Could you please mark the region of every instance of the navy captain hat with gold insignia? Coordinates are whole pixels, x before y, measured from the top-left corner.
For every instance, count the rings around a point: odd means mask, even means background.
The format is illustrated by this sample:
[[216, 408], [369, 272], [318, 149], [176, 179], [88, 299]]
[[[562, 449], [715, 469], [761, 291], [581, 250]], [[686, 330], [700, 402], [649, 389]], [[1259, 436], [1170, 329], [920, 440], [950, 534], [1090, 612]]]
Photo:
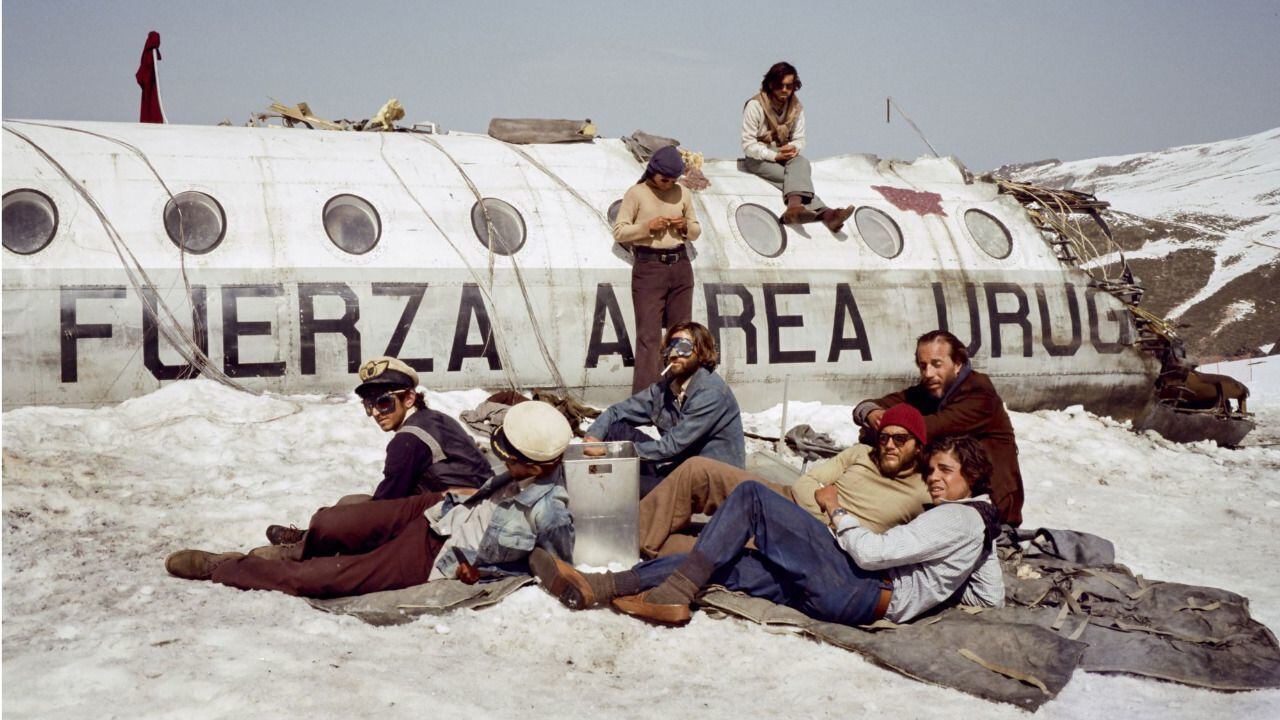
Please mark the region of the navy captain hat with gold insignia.
[[361, 398], [391, 390], [416, 388], [419, 382], [418, 376], [415, 370], [397, 358], [386, 356], [381, 356], [366, 361], [359, 369], [358, 373], [361, 383], [355, 391]]

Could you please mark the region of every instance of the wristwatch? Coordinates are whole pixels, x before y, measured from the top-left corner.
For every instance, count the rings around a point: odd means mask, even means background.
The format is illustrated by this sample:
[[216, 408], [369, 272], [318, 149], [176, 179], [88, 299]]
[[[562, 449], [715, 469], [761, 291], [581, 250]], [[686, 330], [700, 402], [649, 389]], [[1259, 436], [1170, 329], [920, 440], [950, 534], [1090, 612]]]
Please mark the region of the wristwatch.
[[850, 515], [850, 513], [845, 509], [841, 507], [837, 507], [828, 514], [833, 524], [838, 521], [838, 519], [844, 516]]

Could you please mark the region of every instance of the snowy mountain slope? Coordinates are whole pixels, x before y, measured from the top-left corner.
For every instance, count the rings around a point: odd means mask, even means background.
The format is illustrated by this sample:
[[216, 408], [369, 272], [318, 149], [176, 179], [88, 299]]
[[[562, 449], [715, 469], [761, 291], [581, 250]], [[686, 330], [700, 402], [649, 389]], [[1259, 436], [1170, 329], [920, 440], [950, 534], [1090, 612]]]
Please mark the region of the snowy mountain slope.
[[[570, 613], [537, 587], [524, 588], [492, 609], [462, 611], [386, 629], [316, 611], [297, 598], [171, 578], [163, 570], [163, 557], [177, 548], [244, 549], [260, 543], [267, 523], [304, 523], [317, 506], [376, 483], [386, 440], [352, 398], [252, 396], [196, 379], [111, 407], [90, 410], [27, 408], [3, 414], [3, 673], [5, 718], [209, 718], [282, 716], [410, 718], [630, 718], [675, 716], [711, 719], [858, 717], [1027, 719], [1025, 711], [907, 679], [847, 651], [737, 620], [718, 620], [699, 612], [687, 628], [657, 629], [605, 609]], [[1280, 565], [1274, 562], [1274, 540], [1280, 533], [1279, 406], [1261, 403], [1258, 432], [1234, 452], [1205, 443], [1179, 445], [1078, 410], [1013, 413], [1027, 492], [1026, 525], [1080, 529], [1114, 540], [1119, 561], [1149, 578], [1223, 587], [1250, 597], [1255, 619], [1280, 629]], [[1046, 720], [1119, 716], [1129, 718], [1280, 717], [1280, 691], [1222, 693], [1147, 679], [1076, 672], [1065, 690], [1035, 715]], [[850, 406], [791, 402], [787, 418], [851, 443]], [[431, 406], [451, 414], [476, 405], [487, 392], [428, 393]], [[748, 429], [771, 433], [778, 427], [781, 408], [744, 417]]]
[[[1148, 291], [1143, 306], [1189, 326], [1182, 331], [1194, 356], [1229, 355], [1273, 342], [1280, 325], [1280, 141], [1279, 128], [1241, 138], [1140, 154], [1064, 162], [1053, 160], [1001, 168], [995, 174], [1024, 182], [1091, 193], [1112, 204], [1112, 219], [1119, 243]], [[1116, 259], [1113, 255], [1101, 258], [1102, 263]]]

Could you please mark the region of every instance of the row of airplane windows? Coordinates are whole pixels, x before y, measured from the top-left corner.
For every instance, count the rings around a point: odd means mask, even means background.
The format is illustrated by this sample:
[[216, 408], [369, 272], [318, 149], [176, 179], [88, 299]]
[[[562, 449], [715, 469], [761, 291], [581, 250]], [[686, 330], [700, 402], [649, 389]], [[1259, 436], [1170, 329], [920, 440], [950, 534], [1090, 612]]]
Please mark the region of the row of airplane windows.
[[[209, 194], [187, 190], [173, 196], [164, 207], [163, 218], [166, 233], [177, 246], [194, 255], [212, 252], [226, 236], [226, 217], [221, 205]], [[3, 195], [3, 247], [17, 254], [32, 255], [45, 248], [58, 232], [58, 210], [48, 195], [33, 189], [18, 189]], [[376, 209], [366, 200], [353, 194], [339, 194], [326, 201], [322, 213], [323, 225], [330, 240], [343, 251], [357, 256], [371, 251], [381, 238], [382, 224]], [[513, 205], [496, 198], [486, 198], [474, 204], [471, 211], [472, 228], [481, 244], [499, 255], [515, 255], [524, 245], [528, 231], [521, 213]], [[743, 203], [734, 212], [739, 237], [758, 254], [771, 258], [780, 256], [786, 250], [786, 234], [777, 215], [763, 205]], [[884, 211], [865, 205], [856, 209], [852, 221], [861, 239], [873, 252], [889, 260], [898, 256], [904, 248], [903, 234], [897, 223]], [[981, 210], [971, 208], [964, 213], [965, 226], [978, 246], [995, 260], [1007, 258], [1012, 250], [1012, 236], [1000, 220]], [[608, 221], [613, 224], [621, 203], [618, 199], [608, 209]]]

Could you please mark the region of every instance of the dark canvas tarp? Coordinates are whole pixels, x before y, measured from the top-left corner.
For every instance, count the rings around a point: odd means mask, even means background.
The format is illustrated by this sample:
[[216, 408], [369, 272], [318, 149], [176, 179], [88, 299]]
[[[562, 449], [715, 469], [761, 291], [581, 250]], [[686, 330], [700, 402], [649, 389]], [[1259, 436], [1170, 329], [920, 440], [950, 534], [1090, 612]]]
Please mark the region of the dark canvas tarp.
[[594, 130], [589, 134], [583, 132], [584, 128], [588, 128], [590, 121], [584, 120], [544, 119], [523, 119], [493, 118], [489, 125], [488, 134], [496, 139], [516, 144], [591, 142], [594, 138]]
[[1247, 599], [1221, 589], [1145, 580], [1121, 565], [1088, 566], [1046, 556], [1025, 557], [1005, 549], [1003, 561], [1008, 606], [997, 610], [953, 608], [899, 627], [888, 622], [861, 628], [819, 622], [791, 609], [721, 589], [706, 593], [701, 604], [763, 624], [793, 625], [814, 638], [860, 653], [877, 663], [917, 679], [1033, 710], [1063, 688], [1076, 668], [1092, 672], [1125, 673], [1220, 690], [1244, 690], [1280, 687], [1280, 649], [1272, 632], [1249, 616]]

